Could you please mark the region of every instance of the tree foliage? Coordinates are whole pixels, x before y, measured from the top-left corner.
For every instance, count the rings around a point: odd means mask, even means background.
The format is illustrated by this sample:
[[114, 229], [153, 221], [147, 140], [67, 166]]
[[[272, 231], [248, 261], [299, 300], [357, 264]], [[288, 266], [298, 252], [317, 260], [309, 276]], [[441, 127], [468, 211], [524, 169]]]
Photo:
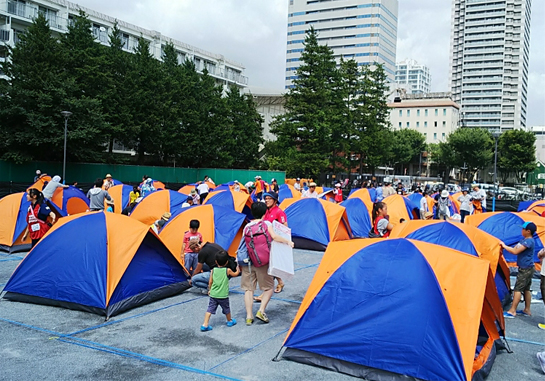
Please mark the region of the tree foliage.
[[522, 173], [531, 172], [536, 168], [535, 145], [536, 138], [532, 132], [521, 130], [511, 130], [503, 133], [500, 137], [498, 143], [498, 168], [502, 173], [509, 174], [514, 174], [518, 182], [522, 182]]
[[392, 132], [392, 162], [400, 164], [401, 170], [399, 173], [403, 173], [403, 168], [406, 168], [411, 162], [418, 161], [420, 154], [426, 150], [425, 136], [421, 133], [417, 131], [408, 129], [403, 129]]
[[236, 88], [227, 89], [205, 70], [201, 75], [190, 60], [179, 64], [178, 54], [173, 45], [168, 44], [163, 47], [161, 60], [156, 59], [148, 40], [141, 38], [133, 52], [128, 52], [125, 48], [119, 28], [115, 24], [109, 36], [109, 46], [101, 45], [92, 34], [92, 23], [84, 13], [80, 12], [69, 26], [68, 33], [58, 37], [52, 33], [44, 16], [39, 14], [14, 48], [9, 50], [9, 59], [1, 65], [9, 80], [0, 82], [0, 159], [21, 162], [33, 160], [62, 160], [64, 133], [64, 119], [59, 112], [66, 110], [72, 112], [68, 125], [67, 151], [69, 160], [95, 162], [124, 162], [127, 158], [114, 154], [114, 142], [136, 151], [138, 163], [206, 167], [229, 167], [246, 168], [257, 165], [262, 141], [262, 120], [256, 109], [251, 95], [243, 94]]

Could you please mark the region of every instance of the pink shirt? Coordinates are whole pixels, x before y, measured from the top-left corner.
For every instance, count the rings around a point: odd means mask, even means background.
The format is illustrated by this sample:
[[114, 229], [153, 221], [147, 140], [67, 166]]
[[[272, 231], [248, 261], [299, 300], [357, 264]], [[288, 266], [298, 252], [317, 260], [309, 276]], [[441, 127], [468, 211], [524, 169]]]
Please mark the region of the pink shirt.
[[185, 245], [184, 253], [190, 253], [192, 252], [189, 246], [191, 245], [189, 245], [191, 241], [195, 241], [201, 243], [202, 241], [202, 237], [201, 233], [197, 232], [198, 233], [191, 233], [190, 231], [186, 231], [188, 232], [185, 232], [183, 242]]
[[285, 213], [276, 205], [269, 209], [268, 209], [264, 217], [263, 218], [264, 221], [268, 221], [272, 223], [275, 220], [282, 224], [288, 223], [287, 222], [287, 217]]

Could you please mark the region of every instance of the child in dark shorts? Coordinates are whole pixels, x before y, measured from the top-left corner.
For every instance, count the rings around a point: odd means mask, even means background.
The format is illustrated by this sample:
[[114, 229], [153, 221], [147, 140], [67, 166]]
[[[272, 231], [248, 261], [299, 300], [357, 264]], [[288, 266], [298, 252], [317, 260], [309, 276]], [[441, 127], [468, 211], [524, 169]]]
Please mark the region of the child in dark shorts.
[[196, 251], [199, 246], [199, 242], [193, 241], [189, 243], [189, 246], [190, 252], [184, 254], [184, 264], [185, 268], [189, 271], [190, 274], [193, 274], [197, 266], [198, 262], [198, 252], [196, 252]]
[[237, 277], [240, 273], [240, 269], [237, 265], [236, 273], [227, 268], [229, 254], [225, 251], [221, 251], [216, 254], [216, 261], [217, 267], [213, 268], [211, 271], [209, 283], [209, 294], [210, 298], [208, 308], [205, 314], [204, 322], [200, 329], [203, 332], [212, 330], [212, 326], [208, 325], [211, 315], [216, 313], [218, 306], [221, 306], [222, 312], [226, 317], [228, 327], [232, 327], [236, 324], [236, 320], [231, 317], [229, 302], [229, 277]]

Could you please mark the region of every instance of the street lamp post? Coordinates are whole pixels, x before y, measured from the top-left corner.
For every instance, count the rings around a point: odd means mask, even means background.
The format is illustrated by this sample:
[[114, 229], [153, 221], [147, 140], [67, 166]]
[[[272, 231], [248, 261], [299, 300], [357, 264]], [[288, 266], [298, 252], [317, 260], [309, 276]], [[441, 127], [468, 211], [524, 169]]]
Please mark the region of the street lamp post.
[[495, 148], [494, 169], [494, 175], [493, 179], [494, 187], [494, 193], [492, 203], [492, 211], [495, 212], [495, 207], [497, 192], [497, 184], [496, 186], [497, 180], [497, 158], [498, 144], [498, 140], [500, 136], [501, 132], [495, 131], [497, 132], [492, 133], [492, 135], [495, 141]]
[[63, 166], [63, 177], [62, 175], [63, 184], [65, 184], [66, 178], [65, 179], [66, 165], [66, 161], [67, 141], [67, 127], [68, 119], [72, 114], [72, 112], [68, 111], [62, 111], [61, 114], [65, 119], [64, 138], [64, 145]]

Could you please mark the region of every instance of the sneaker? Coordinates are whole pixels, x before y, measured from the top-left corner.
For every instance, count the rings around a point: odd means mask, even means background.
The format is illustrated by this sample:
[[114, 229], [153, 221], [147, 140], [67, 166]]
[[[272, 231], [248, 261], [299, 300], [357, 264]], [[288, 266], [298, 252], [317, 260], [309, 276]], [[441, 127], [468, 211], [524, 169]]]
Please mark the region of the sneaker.
[[254, 320], [253, 318], [247, 318], [246, 320], [246, 324], [247, 326], [251, 326], [253, 324]]
[[237, 324], [236, 320], [233, 317], [232, 320], [227, 322], [226, 325], [229, 327], [231, 327]]
[[536, 355], [543, 371], [544, 373], [545, 371], [545, 352], [538, 352]]
[[200, 327], [201, 332], [211, 331], [214, 328], [211, 326], [204, 326], [204, 325]]
[[258, 311], [257, 312], [255, 317], [260, 320], [264, 322], [265, 323], [269, 323], [269, 320], [267, 316], [264, 312]]
[[543, 330], [545, 330], [545, 324], [543, 324], [539, 323], [538, 325], [538, 329], [539, 328]]

